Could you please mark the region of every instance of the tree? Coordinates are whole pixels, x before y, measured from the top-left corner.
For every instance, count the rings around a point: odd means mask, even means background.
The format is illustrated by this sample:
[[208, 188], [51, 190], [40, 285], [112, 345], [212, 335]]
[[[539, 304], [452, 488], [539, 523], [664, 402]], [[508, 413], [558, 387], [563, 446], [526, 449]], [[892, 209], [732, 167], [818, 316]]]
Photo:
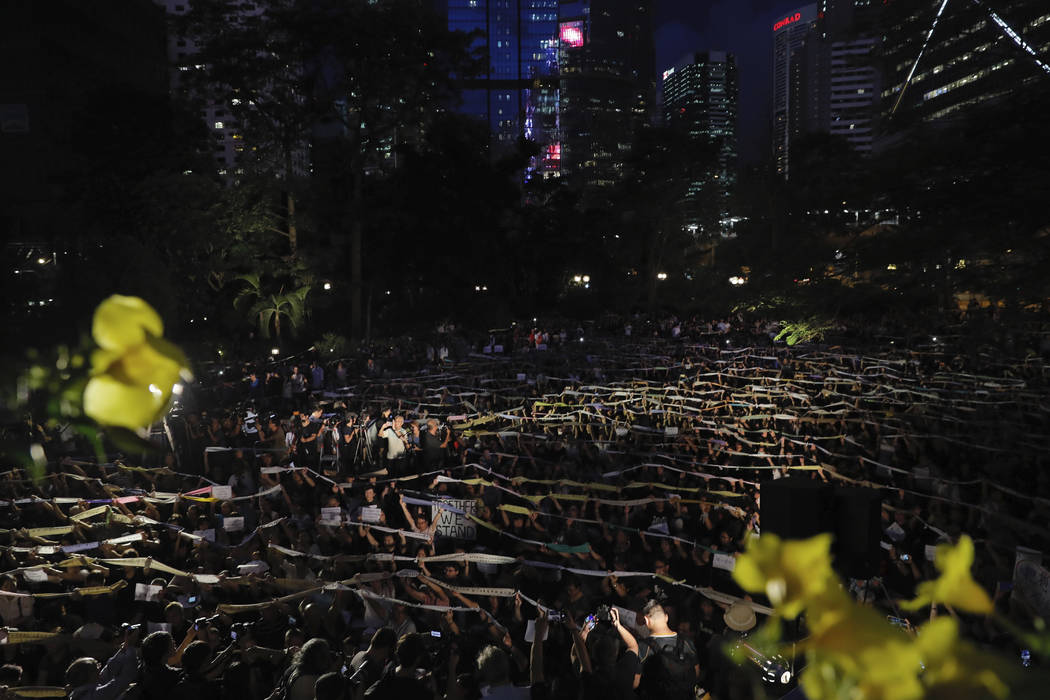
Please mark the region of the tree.
[[236, 278], [245, 282], [246, 286], [240, 291], [234, 301], [235, 308], [242, 309], [247, 306], [247, 314], [249, 318], [257, 318], [259, 330], [263, 337], [270, 337], [271, 327], [279, 342], [281, 338], [282, 318], [286, 319], [293, 332], [302, 326], [308, 314], [306, 299], [311, 287], [307, 284], [285, 293], [283, 284], [276, 292], [269, 291], [258, 274], [245, 274]]
[[621, 265], [628, 270], [636, 270], [644, 284], [645, 303], [651, 307], [655, 306], [659, 285], [666, 280], [680, 278], [681, 274], [699, 261], [703, 241], [687, 232], [688, 212], [709, 212], [717, 207], [711, 204], [718, 196], [714, 189], [691, 196], [690, 191], [701, 174], [715, 171], [716, 150], [708, 144], [676, 138], [674, 131], [664, 128], [652, 128], [641, 132], [627, 165], [625, 175], [612, 199], [624, 243], [621, 249]]
[[474, 65], [468, 53], [469, 36], [449, 32], [444, 21], [421, 0], [261, 0], [250, 14], [223, 0], [202, 0], [199, 16], [204, 24], [202, 60], [219, 76], [229, 104], [237, 102], [246, 144], [258, 154], [266, 142], [275, 143], [285, 170], [284, 182], [293, 180], [288, 171], [296, 149], [309, 142], [319, 229], [330, 231], [327, 244], [343, 257], [350, 279], [350, 309], [352, 334], [362, 334], [367, 178], [385, 176], [396, 164], [399, 145], [417, 140], [454, 97], [454, 76], [469, 75]]

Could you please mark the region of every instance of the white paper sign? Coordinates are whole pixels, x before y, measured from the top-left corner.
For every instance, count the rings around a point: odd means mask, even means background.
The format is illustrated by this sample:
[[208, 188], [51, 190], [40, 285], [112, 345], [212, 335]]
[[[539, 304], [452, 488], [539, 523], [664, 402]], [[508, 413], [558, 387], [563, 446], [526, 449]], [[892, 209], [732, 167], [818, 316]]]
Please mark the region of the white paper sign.
[[904, 539], [906, 533], [902, 527], [898, 523], [894, 522], [884, 531], [894, 542], [898, 542]]
[[362, 522], [373, 524], [380, 522], [382, 512], [380, 508], [376, 506], [368, 506], [361, 509], [360, 517]]
[[223, 519], [223, 530], [230, 532], [244, 531], [244, 517], [227, 517]]
[[158, 601], [164, 587], [160, 586], [137, 583], [135, 587], [134, 599], [150, 602]]
[[727, 571], [733, 571], [735, 568], [736, 558], [730, 555], [721, 553], [714, 553], [712, 561], [712, 565], [716, 568], [723, 569]]
[[664, 430], [665, 436], [677, 436], [679, 433], [679, 428], [676, 426], [666, 426]]
[[222, 485], [212, 486], [211, 493], [212, 497], [222, 500], [229, 500], [233, 498], [232, 487], [227, 485], [223, 486]]
[[925, 545], [925, 559], [932, 562], [935, 561], [936, 551], [936, 545]]
[[[532, 643], [535, 639], [535, 620], [531, 619], [527, 622], [524, 638], [525, 642]], [[546, 640], [549, 633], [549, 625], [546, 630], [542, 641]]]
[[171, 633], [172, 629], [170, 623], [162, 623], [148, 622], [147, 627], [148, 633], [151, 633], [161, 631]]
[[195, 574], [191, 577], [199, 584], [214, 585], [220, 582], [219, 576], [213, 574]]
[[342, 520], [342, 510], [338, 507], [325, 507], [321, 509], [321, 520], [330, 521], [335, 521], [338, 525]]
[[[435, 534], [441, 536], [474, 540], [477, 535], [475, 523], [467, 517], [437, 506], [432, 506], [432, 517], [438, 517], [438, 523]], [[477, 509], [477, 501], [473, 499], [442, 499], [442, 502], [470, 514], [475, 514]]]

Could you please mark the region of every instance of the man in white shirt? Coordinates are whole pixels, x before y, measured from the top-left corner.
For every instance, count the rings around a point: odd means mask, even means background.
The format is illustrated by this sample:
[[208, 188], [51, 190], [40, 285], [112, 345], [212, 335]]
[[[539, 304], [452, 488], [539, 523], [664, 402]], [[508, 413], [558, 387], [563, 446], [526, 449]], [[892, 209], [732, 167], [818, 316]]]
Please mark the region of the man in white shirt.
[[404, 421], [403, 416], [397, 415], [392, 420], [383, 424], [378, 433], [378, 437], [386, 440], [386, 455], [387, 467], [392, 475], [400, 475], [408, 451], [407, 434], [403, 427]]

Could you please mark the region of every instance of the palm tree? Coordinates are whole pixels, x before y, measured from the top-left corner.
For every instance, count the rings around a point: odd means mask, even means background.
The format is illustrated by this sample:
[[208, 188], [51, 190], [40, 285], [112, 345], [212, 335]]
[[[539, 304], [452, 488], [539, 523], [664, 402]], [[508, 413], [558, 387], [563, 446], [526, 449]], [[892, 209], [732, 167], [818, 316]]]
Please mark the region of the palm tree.
[[308, 314], [306, 298], [311, 288], [308, 284], [287, 292], [282, 285], [276, 293], [269, 293], [264, 287], [260, 277], [256, 272], [236, 277], [248, 284], [240, 291], [234, 301], [235, 308], [242, 309], [251, 303], [247, 313], [250, 318], [257, 317], [260, 331], [264, 337], [270, 337], [271, 326], [278, 340], [281, 336], [282, 317], [286, 319], [293, 330], [300, 327]]

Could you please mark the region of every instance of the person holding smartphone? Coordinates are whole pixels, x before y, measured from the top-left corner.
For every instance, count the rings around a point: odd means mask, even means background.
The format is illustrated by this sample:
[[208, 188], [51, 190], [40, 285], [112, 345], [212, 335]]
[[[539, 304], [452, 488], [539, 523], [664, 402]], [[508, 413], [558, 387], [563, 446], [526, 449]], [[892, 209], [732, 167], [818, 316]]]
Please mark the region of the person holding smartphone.
[[103, 666], [93, 657], [82, 657], [75, 660], [68, 666], [65, 675], [69, 700], [115, 700], [121, 696], [136, 679], [138, 674], [138, 644], [141, 637], [141, 625], [125, 625], [123, 629], [123, 640], [118, 650]]

